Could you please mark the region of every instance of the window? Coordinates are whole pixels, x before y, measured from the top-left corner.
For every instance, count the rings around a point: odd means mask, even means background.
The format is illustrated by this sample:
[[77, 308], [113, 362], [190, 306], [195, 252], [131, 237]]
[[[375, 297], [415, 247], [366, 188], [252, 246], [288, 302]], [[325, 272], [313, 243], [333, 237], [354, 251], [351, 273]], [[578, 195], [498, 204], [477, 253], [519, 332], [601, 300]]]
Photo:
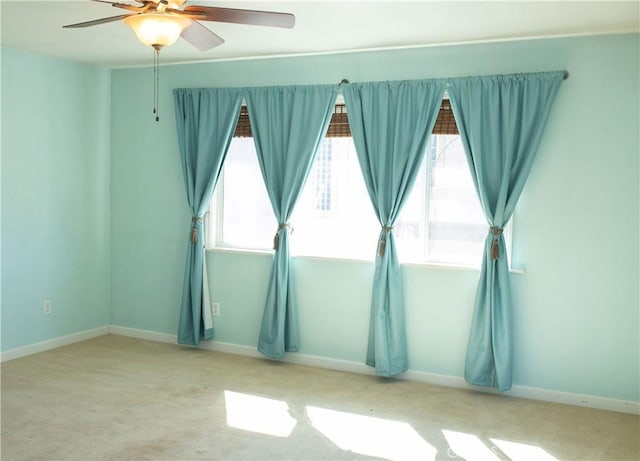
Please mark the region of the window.
[[476, 266], [480, 264], [484, 242], [488, 230], [488, 226], [475, 191], [462, 143], [459, 135], [433, 135], [413, 190], [399, 216], [395, 228], [401, 259]]
[[[401, 262], [424, 262], [476, 266], [481, 262], [482, 250], [488, 227], [479, 203], [449, 103], [445, 100], [416, 182], [393, 229]], [[292, 226], [291, 251], [296, 255], [372, 260], [375, 256], [380, 227], [369, 199], [348, 125], [344, 105], [338, 103], [327, 135], [316, 154], [308, 179], [290, 221]], [[266, 250], [271, 249], [277, 226], [263, 181], [251, 135], [247, 110], [243, 108], [212, 203], [207, 225], [209, 246]]]

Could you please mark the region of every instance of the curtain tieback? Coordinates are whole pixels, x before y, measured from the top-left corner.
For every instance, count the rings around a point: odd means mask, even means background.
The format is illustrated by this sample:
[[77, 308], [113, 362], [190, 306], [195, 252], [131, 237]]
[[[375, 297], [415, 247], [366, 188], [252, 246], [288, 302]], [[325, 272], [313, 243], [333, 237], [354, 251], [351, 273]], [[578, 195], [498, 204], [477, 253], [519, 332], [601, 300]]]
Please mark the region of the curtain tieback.
[[490, 251], [490, 257], [493, 261], [499, 259], [499, 236], [503, 234], [503, 228], [497, 227], [490, 227], [490, 233], [493, 235], [493, 239]]
[[381, 230], [382, 236], [380, 240], [378, 252], [379, 256], [384, 256], [386, 249], [386, 244], [387, 234], [393, 230], [393, 226], [382, 226]]
[[200, 217], [193, 217], [192, 220], [193, 227], [192, 228], [191, 236], [191, 240], [194, 244], [195, 243], [197, 242], [198, 232], [198, 224], [202, 222], [204, 218]]
[[289, 228], [291, 233], [292, 231], [293, 233], [293, 229], [290, 225], [290, 223], [286, 222], [288, 223], [279, 223], [277, 232], [276, 233], [274, 237], [273, 245], [273, 249], [277, 251], [279, 248], [279, 232], [283, 229], [285, 229]]

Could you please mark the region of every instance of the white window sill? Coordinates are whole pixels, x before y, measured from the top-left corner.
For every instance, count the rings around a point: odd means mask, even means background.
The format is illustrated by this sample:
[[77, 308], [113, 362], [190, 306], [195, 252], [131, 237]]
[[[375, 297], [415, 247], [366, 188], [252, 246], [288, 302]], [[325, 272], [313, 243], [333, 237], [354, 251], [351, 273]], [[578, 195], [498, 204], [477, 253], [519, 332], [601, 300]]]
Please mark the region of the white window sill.
[[[411, 267], [439, 269], [446, 270], [469, 271], [480, 272], [480, 267], [448, 263], [413, 261], [401, 262], [401, 266]], [[213, 253], [224, 253], [250, 255], [260, 255], [269, 256], [273, 255], [273, 250], [255, 249], [224, 247], [208, 247], [205, 251]], [[324, 261], [333, 261], [349, 263], [361, 263], [370, 264], [374, 262], [372, 259], [344, 258], [328, 256], [306, 255], [292, 255], [292, 258], [297, 259]], [[525, 274], [525, 269], [521, 268], [510, 268], [510, 273], [515, 274]]]

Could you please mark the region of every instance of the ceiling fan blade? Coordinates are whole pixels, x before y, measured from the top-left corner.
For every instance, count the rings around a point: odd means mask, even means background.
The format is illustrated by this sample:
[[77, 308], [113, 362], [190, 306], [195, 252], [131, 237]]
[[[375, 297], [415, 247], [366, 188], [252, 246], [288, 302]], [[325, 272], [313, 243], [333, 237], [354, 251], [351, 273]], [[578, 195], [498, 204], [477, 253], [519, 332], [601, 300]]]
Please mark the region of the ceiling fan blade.
[[141, 1], [135, 0], [139, 2], [137, 3], [142, 3], [142, 6], [137, 6], [129, 4], [121, 3], [105, 0], [92, 0], [90, 1], [108, 4], [115, 7], [132, 11], [138, 12], [142, 12], [146, 11], [156, 4], [155, 3], [147, 0]]
[[196, 14], [198, 20], [243, 24], [288, 28], [293, 28], [295, 24], [295, 15], [288, 13], [283, 13], [263, 11], [201, 6], [197, 5], [184, 7], [184, 12], [188, 14]]
[[184, 29], [181, 34], [182, 38], [201, 51], [206, 51], [224, 43], [224, 39], [219, 36], [206, 27], [194, 20], [191, 25]]
[[93, 20], [74, 24], [66, 25], [62, 28], [80, 28], [93, 26], [106, 23], [117, 21], [129, 16], [131, 16], [128, 14], [121, 15], [110, 17]]

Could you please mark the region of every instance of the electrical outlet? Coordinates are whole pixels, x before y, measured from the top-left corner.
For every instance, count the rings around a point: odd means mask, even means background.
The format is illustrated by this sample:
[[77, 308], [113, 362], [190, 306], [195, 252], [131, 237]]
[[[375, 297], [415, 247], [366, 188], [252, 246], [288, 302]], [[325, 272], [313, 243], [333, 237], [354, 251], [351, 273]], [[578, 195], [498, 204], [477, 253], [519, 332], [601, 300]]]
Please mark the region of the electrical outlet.
[[219, 316], [220, 314], [220, 303], [213, 303], [212, 306], [212, 315], [215, 316]]
[[51, 312], [51, 307], [52, 303], [51, 300], [45, 300], [43, 303], [43, 310], [44, 314], [50, 314]]

